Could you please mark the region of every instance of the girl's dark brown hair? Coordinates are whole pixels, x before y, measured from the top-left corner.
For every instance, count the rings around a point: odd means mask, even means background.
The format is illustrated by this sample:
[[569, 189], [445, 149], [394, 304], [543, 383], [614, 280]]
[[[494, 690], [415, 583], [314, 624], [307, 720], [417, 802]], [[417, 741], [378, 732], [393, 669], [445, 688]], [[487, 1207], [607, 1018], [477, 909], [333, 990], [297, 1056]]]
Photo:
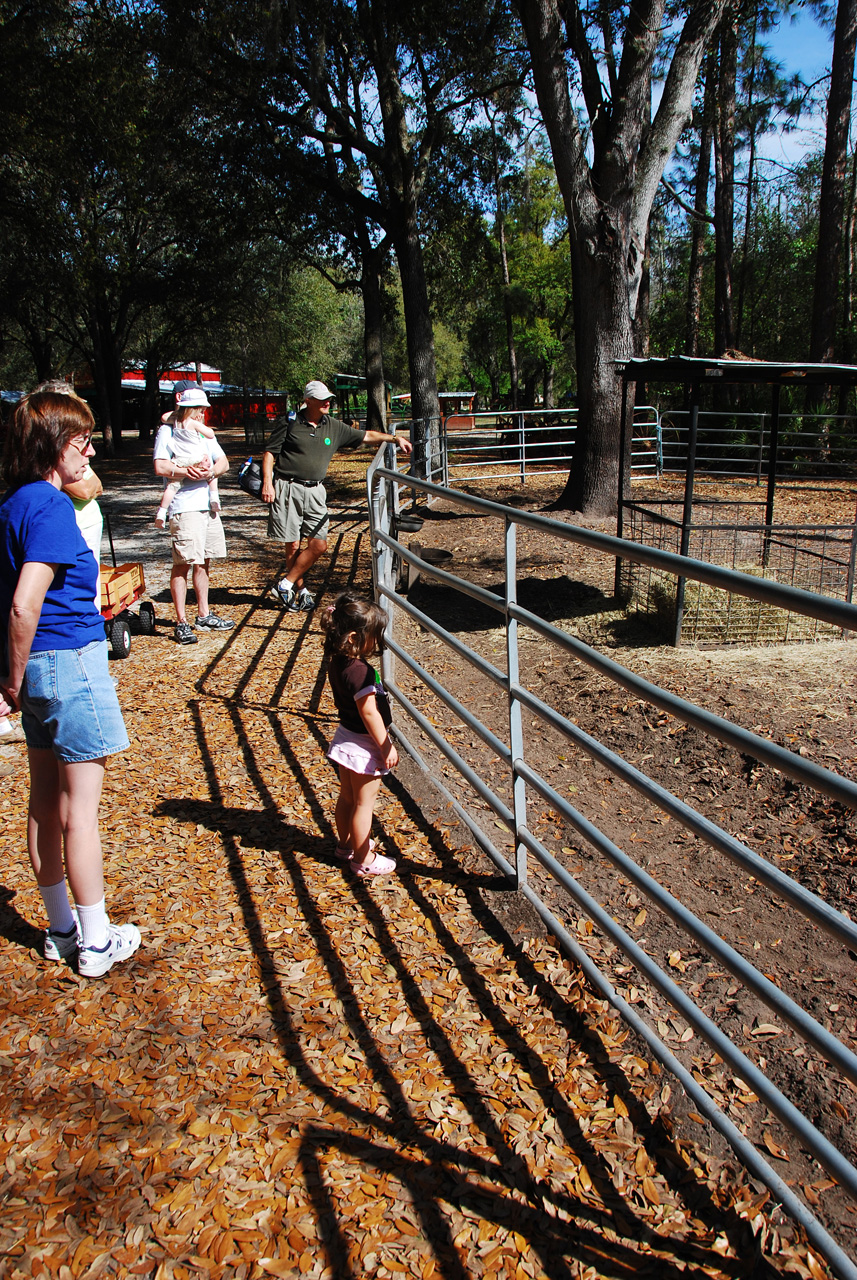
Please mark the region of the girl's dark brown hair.
[[352, 658], [383, 651], [383, 634], [387, 619], [383, 610], [375, 603], [353, 592], [347, 591], [337, 596], [333, 604], [322, 612], [321, 627], [326, 633], [326, 647], [329, 652], [341, 653]]
[[46, 479], [56, 467], [70, 439], [91, 432], [95, 420], [87, 403], [71, 391], [37, 390], [22, 398], [13, 410], [7, 426], [4, 449], [3, 474], [9, 488], [16, 489], [26, 484]]

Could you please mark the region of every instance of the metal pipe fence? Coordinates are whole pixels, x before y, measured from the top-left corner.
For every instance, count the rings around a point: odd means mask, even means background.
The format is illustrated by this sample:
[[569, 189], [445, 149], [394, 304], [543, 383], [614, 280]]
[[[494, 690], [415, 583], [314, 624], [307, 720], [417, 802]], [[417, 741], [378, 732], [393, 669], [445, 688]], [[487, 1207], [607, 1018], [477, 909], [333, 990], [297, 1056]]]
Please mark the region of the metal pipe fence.
[[[549, 783], [545, 735], [557, 735], [708, 846], [712, 855], [723, 855], [839, 944], [857, 951], [857, 925], [729, 832], [582, 729], [528, 685], [520, 658], [522, 635], [532, 633], [570, 664], [583, 663], [626, 691], [739, 752], [852, 809], [857, 808], [857, 783], [648, 681], [517, 603], [517, 530], [523, 527], [582, 545], [592, 552], [787, 608], [853, 631], [857, 630], [857, 606], [652, 547], [644, 546], [467, 495], [385, 466], [381, 451], [369, 468], [367, 479], [376, 594], [388, 615], [384, 683], [406, 718], [398, 717], [393, 730], [401, 745], [427, 774], [486, 853], [545, 921], [561, 948], [682, 1085], [698, 1111], [721, 1133], [754, 1176], [764, 1181], [840, 1278], [857, 1280], [857, 1264], [833, 1238], [795, 1188], [788, 1185], [727, 1116], [699, 1073], [692, 1072], [666, 1044], [662, 1034], [617, 990], [605, 971], [531, 884], [530, 859], [535, 859], [567, 897], [646, 979], [694, 1033], [700, 1035], [856, 1202], [857, 1168], [793, 1100], [785, 1095], [660, 961], [615, 920], [610, 903], [598, 902], [544, 844], [530, 815], [535, 806], [546, 806], [563, 819], [596, 854], [638, 889], [653, 906], [766, 1005], [852, 1084], [857, 1085], [857, 1054], [701, 918]], [[402, 485], [499, 523], [505, 577], [502, 596], [433, 564], [395, 540], [393, 521]], [[414, 604], [399, 588], [405, 566], [493, 612], [502, 631], [505, 662], [500, 666]], [[421, 636], [492, 686], [503, 705], [502, 730], [485, 723], [427, 668], [424, 645], [406, 635]], [[479, 740], [504, 775], [505, 799], [492, 775], [467, 761], [440, 724], [436, 708]], [[473, 796], [488, 809], [491, 824], [473, 807]], [[495, 826], [504, 830], [503, 848], [498, 846]]]
[[[444, 418], [412, 420], [401, 425], [410, 428], [417, 458], [423, 460], [424, 477], [447, 487], [480, 480], [513, 480], [525, 484], [528, 475], [567, 475], [571, 462], [577, 425], [577, 408], [479, 412], [451, 415]], [[632, 448], [632, 467], [636, 475], [657, 474], [661, 467], [661, 457], [658, 410], [652, 406], [635, 407], [635, 433]]]
[[[410, 429], [417, 457], [424, 460], [420, 475], [446, 487], [488, 479], [526, 482], [528, 475], [566, 475], [571, 463], [577, 428], [577, 408], [479, 412], [429, 419], [406, 420], [396, 425]], [[853, 416], [790, 414], [780, 414], [775, 471], [778, 479], [857, 477], [857, 420]], [[770, 412], [697, 411], [696, 472], [703, 475], [755, 479], [760, 485], [767, 475], [773, 439]], [[690, 435], [690, 410], [635, 406], [629, 465], [633, 478], [686, 473]]]
[[[812, 415], [780, 412], [778, 419], [776, 474], [778, 478], [815, 477], [849, 477], [857, 474], [857, 420], [851, 415]], [[767, 412], [731, 412], [699, 409], [698, 414], [696, 452], [696, 469], [698, 473], [755, 479], [760, 485], [767, 472], [772, 444], [771, 414]], [[690, 434], [690, 409], [661, 410], [655, 432], [660, 454], [660, 472], [686, 472]]]

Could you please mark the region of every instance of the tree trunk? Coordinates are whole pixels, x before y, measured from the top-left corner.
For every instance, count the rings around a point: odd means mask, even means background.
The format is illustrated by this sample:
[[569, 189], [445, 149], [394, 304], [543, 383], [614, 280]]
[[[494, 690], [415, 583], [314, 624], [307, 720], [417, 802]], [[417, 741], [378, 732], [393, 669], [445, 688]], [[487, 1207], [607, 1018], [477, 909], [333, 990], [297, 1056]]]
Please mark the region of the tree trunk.
[[[617, 508], [621, 435], [622, 384], [617, 365], [633, 357], [633, 327], [628, 304], [628, 284], [625, 256], [602, 244], [600, 253], [579, 255], [575, 272], [575, 342], [578, 373], [578, 431], [573, 463], [564, 492], [556, 505], [562, 509], [580, 510], [593, 515], [613, 515]], [[579, 424], [586, 424], [587, 429], [581, 433]]]
[[[691, 243], [686, 311], [685, 355], [696, 357], [699, 353], [699, 344], [705, 244], [708, 234], [708, 223], [701, 217], [691, 218]], [[700, 130], [700, 140], [694, 192], [694, 207], [700, 214], [707, 210], [710, 179], [714, 68], [713, 61], [709, 56], [706, 71], [703, 110], [703, 117]]]
[[161, 367], [160, 361], [151, 355], [147, 360], [145, 371], [145, 384], [142, 419], [139, 430], [140, 440], [150, 439], [160, 422], [160, 396], [159, 387]]
[[650, 254], [649, 238], [647, 234], [636, 311], [633, 322], [634, 358], [647, 358], [650, 350]]
[[510, 289], [511, 285], [505, 232], [505, 223], [496, 134], [492, 118], [491, 126], [493, 174], [495, 191], [495, 216], [500, 255], [503, 291], [503, 302], [510, 376], [510, 409], [517, 410], [519, 397], [517, 352], [515, 343]]
[[853, 363], [854, 353], [853, 328], [854, 304], [855, 252], [857, 248], [857, 150], [856, 148], [851, 161], [851, 174], [845, 224], [843, 306], [842, 313], [842, 359], [844, 363]]
[[756, 61], [756, 26], [758, 19], [758, 8], [754, 5], [750, 53], [750, 71], [748, 89], [747, 116], [749, 124], [749, 149], [743, 239], [738, 286], [737, 317], [735, 327], [735, 342], [737, 347], [743, 350], [745, 341], [743, 324], [745, 297], [748, 279], [752, 276], [753, 266], [751, 260], [751, 236], [754, 188], [756, 179], [755, 169], [756, 153], [756, 123], [753, 112], [754, 104], [753, 98], [755, 83]]
[[412, 419], [425, 421], [425, 427], [415, 442], [415, 463], [418, 473], [424, 473], [438, 430], [440, 413], [432, 326], [421, 244], [414, 211], [396, 238], [394, 244], [401, 279], [409, 366]]
[[551, 409], [555, 407], [555, 366], [553, 363], [545, 362], [543, 368], [543, 407], [546, 409]]
[[810, 347], [810, 359], [814, 362], [828, 362], [834, 360], [836, 329], [836, 309], [839, 292], [839, 270], [846, 181], [848, 136], [850, 127], [852, 88], [857, 40], [857, 0], [839, 0], [834, 38], [830, 91], [828, 97], [826, 135], [820, 197], [819, 230], [814, 287]]
[[106, 372], [100, 342], [96, 342], [93, 354], [93, 371], [96, 399], [100, 416], [105, 455], [110, 459], [116, 456], [111, 405], [108, 393], [108, 386]]
[[[657, 0], [629, 8], [616, 87], [605, 102], [595, 50], [586, 44], [584, 27], [575, 24], [576, 7], [563, 5], [564, 29], [558, 0], [516, 0], [529, 48], [536, 91], [569, 224], [572, 271], [579, 412], [575, 453], [566, 488], [557, 505], [594, 514], [616, 512], [622, 435], [622, 384], [619, 367], [633, 355], [633, 323], [642, 275], [648, 222], [663, 170], [688, 119], [702, 56], [723, 10], [723, 0], [709, 0], [692, 6], [673, 50], [657, 110], [651, 123], [649, 90], [665, 11]], [[583, 139], [570, 84], [569, 47], [575, 52], [591, 127], [590, 139]], [[591, 165], [586, 146], [593, 148]]]
[[124, 411], [121, 386], [122, 380], [121, 358], [111, 335], [104, 340], [102, 349], [106, 382], [106, 392], [110, 408], [114, 445], [121, 452], [121, 446]]
[[366, 426], [368, 430], [387, 431], [387, 409], [383, 362], [381, 274], [382, 258], [379, 251], [368, 243], [368, 236], [367, 241], [361, 248], [362, 267], [361, 272], [361, 288], [364, 310], [364, 345], [365, 373], [367, 384], [367, 411]]
[[715, 97], [715, 125], [714, 136], [715, 170], [715, 349], [718, 356], [734, 346], [733, 289], [734, 217], [734, 162], [738, 27], [736, 10], [731, 7], [720, 29], [720, 67], [718, 91]]

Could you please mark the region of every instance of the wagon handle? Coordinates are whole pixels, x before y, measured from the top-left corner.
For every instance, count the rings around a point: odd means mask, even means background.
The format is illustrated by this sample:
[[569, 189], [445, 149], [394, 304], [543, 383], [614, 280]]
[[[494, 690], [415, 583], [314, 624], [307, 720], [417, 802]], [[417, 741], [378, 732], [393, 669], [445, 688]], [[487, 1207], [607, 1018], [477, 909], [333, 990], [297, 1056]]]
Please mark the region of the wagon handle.
[[109, 514], [105, 510], [104, 517], [111, 553], [114, 570], [117, 566], [116, 557]]

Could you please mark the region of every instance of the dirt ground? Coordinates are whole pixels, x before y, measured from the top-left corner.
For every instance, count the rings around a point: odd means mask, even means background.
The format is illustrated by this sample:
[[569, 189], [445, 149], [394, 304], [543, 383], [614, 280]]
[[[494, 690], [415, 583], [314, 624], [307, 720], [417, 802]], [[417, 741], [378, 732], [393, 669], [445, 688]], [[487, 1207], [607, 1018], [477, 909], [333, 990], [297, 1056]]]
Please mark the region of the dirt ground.
[[[626, 615], [613, 596], [614, 561], [565, 541], [523, 529], [519, 536], [519, 602], [647, 680], [851, 779], [856, 779], [857, 644], [847, 640], [750, 648], [677, 649], [667, 645], [640, 620]], [[846, 915], [857, 917], [857, 827], [854, 813], [634, 697], [606, 677], [523, 631], [521, 642], [522, 683], [565, 716]], [[553, 787], [696, 914], [848, 1046], [857, 1050], [857, 955], [826, 935], [741, 868], [709, 848], [577, 749], [535, 721], [525, 726], [525, 756], [540, 762]], [[853, 1163], [857, 1158], [853, 1121], [856, 1091], [813, 1050], [804, 1047], [763, 1002], [725, 972], [570, 827], [536, 800], [529, 820], [548, 849], [645, 949], [660, 960], [706, 1012]], [[790, 1185], [797, 1184], [831, 1233], [853, 1250], [857, 1209], [748, 1090], [642, 980], [621, 953], [597, 937], [533, 857], [529, 879], [604, 968], [619, 991], [642, 1011]], [[503, 591], [502, 522], [443, 504], [419, 510], [425, 525], [410, 541], [452, 553], [446, 568], [477, 585]], [[410, 598], [419, 608], [504, 670], [504, 636], [493, 611], [427, 578], [411, 588]], [[425, 666], [505, 741], [504, 708], [496, 690], [470, 667], [450, 662], [435, 639], [406, 620], [403, 627]], [[852, 523], [856, 487], [845, 484], [822, 491], [815, 485], [778, 492], [775, 519], [782, 523]], [[437, 723], [445, 725], [462, 754], [511, 803], [502, 765], [473, 733], [458, 730], [448, 709], [425, 698], [405, 673], [402, 683]], [[502, 483], [471, 488], [474, 495], [536, 511], [546, 511], [559, 492], [552, 479], [523, 488]], [[475, 801], [501, 851], [512, 853], [487, 805]], [[747, 497], [740, 482], [732, 487], [705, 485], [708, 496]], [[676, 497], [680, 486], [666, 483], [646, 494]], [[460, 792], [446, 761], [436, 761], [447, 785]], [[615, 534], [614, 520], [580, 522]]]
[[[379, 807], [376, 835], [400, 859], [398, 876], [368, 896], [348, 882], [332, 855], [332, 776], [318, 766], [333, 714], [318, 678], [320, 643], [315, 619], [282, 615], [264, 593], [281, 560], [265, 536], [258, 506], [224, 482], [229, 565], [215, 569], [212, 606], [237, 620], [235, 632], [180, 650], [170, 642], [168, 540], [152, 526], [157, 494], [146, 447], [111, 463], [99, 458], [118, 561], [142, 559], [159, 620], [154, 638], [135, 637], [129, 661], [114, 664], [133, 749], [111, 766], [103, 810], [113, 902], [145, 930], [139, 959], [105, 984], [110, 1000], [66, 970], [48, 974], [39, 954], [39, 904], [16, 845], [25, 816], [26, 784], [18, 774], [3, 788], [3, 831], [9, 854], [0, 891], [0, 1200], [0, 1277], [130, 1274], [157, 1277], [432, 1275], [596, 1280], [600, 1276], [825, 1276], [824, 1268], [758, 1182], [748, 1177], [602, 1000], [594, 997], [417, 767], [404, 758]], [[854, 778], [855, 646], [849, 642], [705, 652], [669, 649], [612, 600], [613, 562], [527, 533], [520, 538], [520, 601], [644, 677]], [[844, 912], [855, 915], [855, 818], [679, 723], [524, 633], [524, 684]], [[855, 957], [813, 930], [743, 872], [716, 858], [568, 743], [527, 719], [524, 751], [572, 803], [849, 1045], [857, 1048]], [[543, 842], [853, 1160], [853, 1090], [673, 926], [547, 807], [528, 815]], [[855, 1215], [845, 1196], [584, 918], [531, 859], [530, 878], [612, 980], [804, 1197], [853, 1257]], [[333, 475], [332, 504], [341, 515], [313, 584], [324, 594], [369, 577], [362, 521], [365, 464], [342, 460]], [[495, 587], [503, 574], [497, 522], [436, 508], [413, 540], [451, 552], [456, 574]], [[396, 626], [425, 666], [505, 741], [504, 705], [486, 681], [400, 614]], [[502, 669], [506, 636], [495, 614], [422, 580], [410, 599]], [[419, 690], [420, 704], [507, 803], [504, 770], [444, 707]], [[801, 509], [850, 522], [855, 492], [803, 494]], [[556, 493], [552, 483], [479, 493], [540, 511]], [[454, 791], [455, 774], [413, 733], [436, 775]], [[497, 847], [509, 853], [504, 830], [471, 794]], [[417, 699], [418, 687], [399, 662], [397, 682]], [[242, 443], [225, 441], [234, 465]]]

